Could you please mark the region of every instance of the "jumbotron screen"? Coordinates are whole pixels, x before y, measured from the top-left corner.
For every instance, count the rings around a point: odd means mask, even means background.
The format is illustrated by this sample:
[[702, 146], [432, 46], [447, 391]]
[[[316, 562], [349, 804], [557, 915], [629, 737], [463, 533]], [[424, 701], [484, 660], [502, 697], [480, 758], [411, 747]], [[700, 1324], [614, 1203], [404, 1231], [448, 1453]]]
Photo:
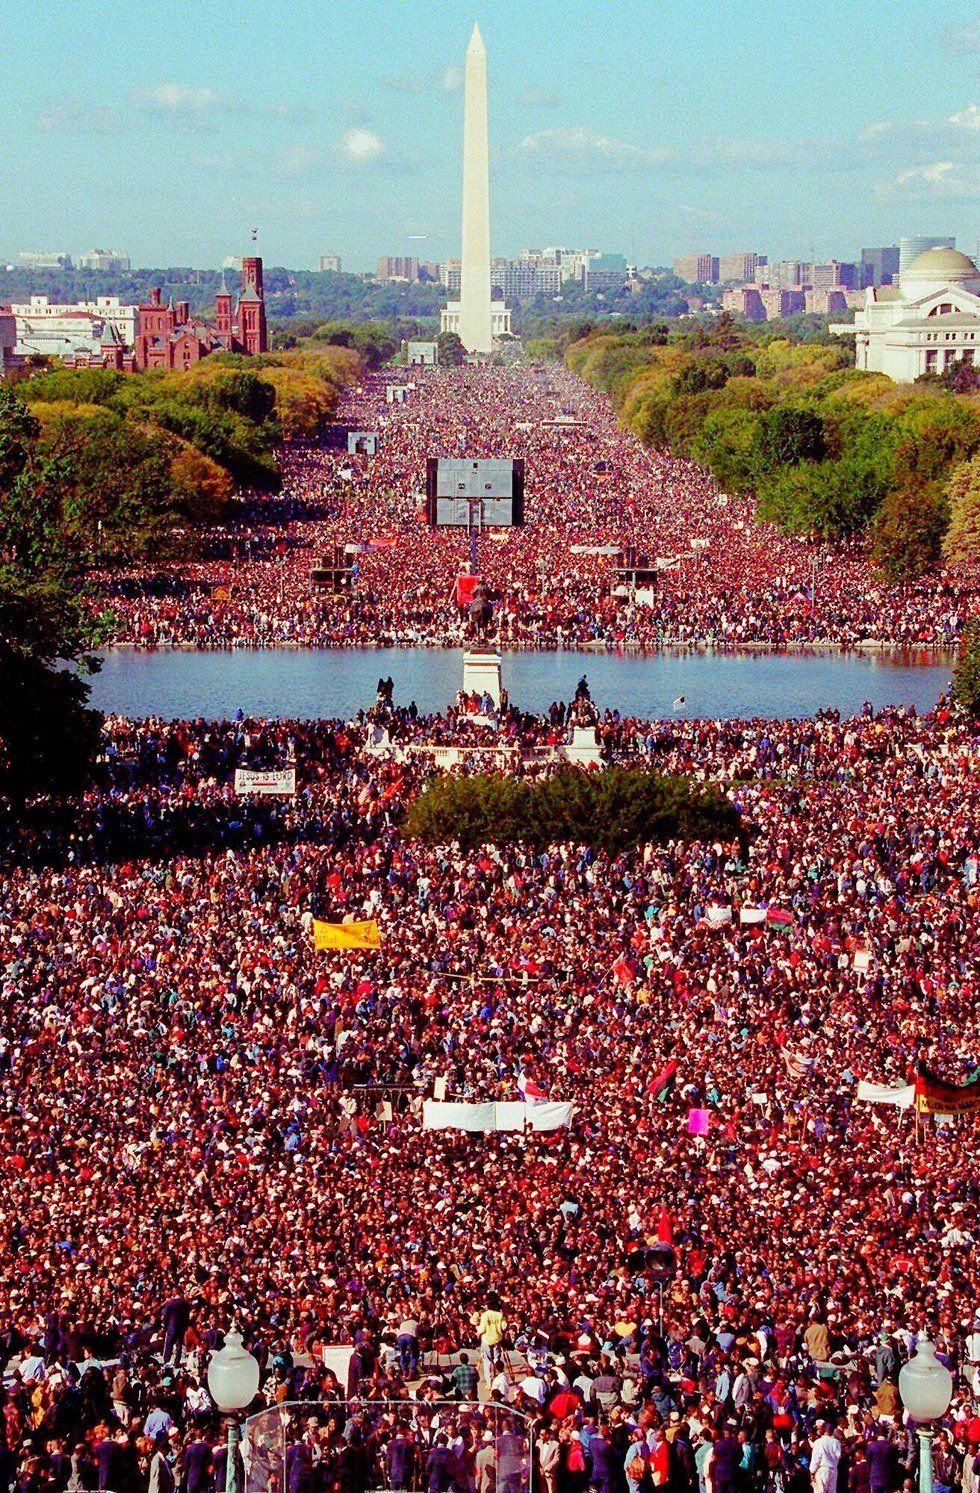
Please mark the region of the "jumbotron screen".
[[427, 462], [426, 493], [426, 518], [432, 527], [469, 527], [473, 524], [490, 527], [522, 526], [524, 518], [524, 463], [522, 459], [489, 458], [479, 459], [451, 458], [429, 458]]

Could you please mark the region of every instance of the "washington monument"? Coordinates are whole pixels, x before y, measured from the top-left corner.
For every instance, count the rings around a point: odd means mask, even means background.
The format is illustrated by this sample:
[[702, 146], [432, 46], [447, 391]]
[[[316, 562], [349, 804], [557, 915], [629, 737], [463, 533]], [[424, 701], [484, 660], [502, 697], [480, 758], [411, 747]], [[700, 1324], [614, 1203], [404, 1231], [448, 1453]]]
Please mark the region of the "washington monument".
[[488, 113], [487, 55], [478, 24], [473, 30], [465, 58], [462, 227], [460, 300], [451, 303], [442, 314], [442, 331], [456, 331], [468, 353], [489, 354], [492, 350], [494, 336], [510, 332], [509, 315], [501, 303], [491, 305], [489, 202]]

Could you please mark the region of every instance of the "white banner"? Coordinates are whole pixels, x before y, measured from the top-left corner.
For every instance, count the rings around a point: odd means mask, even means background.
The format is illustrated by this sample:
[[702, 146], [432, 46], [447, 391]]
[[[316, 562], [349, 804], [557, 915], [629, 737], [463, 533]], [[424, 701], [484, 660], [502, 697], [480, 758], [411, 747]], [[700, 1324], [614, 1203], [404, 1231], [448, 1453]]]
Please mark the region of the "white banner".
[[527, 1118], [532, 1130], [540, 1132], [546, 1132], [555, 1130], [571, 1123], [573, 1105], [567, 1102], [550, 1102], [527, 1105]]
[[765, 922], [766, 913], [764, 909], [753, 906], [745, 905], [740, 910], [739, 916], [740, 924], [745, 925], [757, 925]]
[[915, 1093], [915, 1085], [894, 1086], [864, 1081], [858, 1083], [856, 1097], [858, 1101], [879, 1104], [887, 1104], [903, 1110], [913, 1107]]
[[498, 1131], [523, 1131], [529, 1106], [523, 1101], [497, 1102], [494, 1107], [494, 1129]]
[[472, 1133], [488, 1132], [494, 1129], [494, 1103], [472, 1104], [426, 1100], [423, 1105], [423, 1128], [431, 1130], [458, 1129]]
[[273, 795], [294, 796], [296, 791], [296, 771], [294, 767], [283, 769], [266, 771], [256, 771], [238, 768], [235, 772], [235, 793], [241, 795], [253, 794], [269, 796]]
[[457, 1129], [472, 1133], [523, 1131], [527, 1125], [536, 1132], [549, 1132], [571, 1123], [573, 1107], [571, 1103], [542, 1102], [527, 1104], [515, 1101], [495, 1103], [442, 1103], [427, 1099], [423, 1105], [423, 1128], [430, 1130]]

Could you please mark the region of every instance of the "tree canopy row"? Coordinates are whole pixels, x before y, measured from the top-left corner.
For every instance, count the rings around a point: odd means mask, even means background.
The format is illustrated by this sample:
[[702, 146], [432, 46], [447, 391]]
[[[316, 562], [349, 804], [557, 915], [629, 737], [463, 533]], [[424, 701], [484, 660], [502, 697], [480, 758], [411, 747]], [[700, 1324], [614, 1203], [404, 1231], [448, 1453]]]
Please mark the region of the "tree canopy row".
[[85, 708], [89, 688], [80, 674], [55, 667], [66, 660], [86, 670], [111, 632], [111, 620], [91, 607], [86, 578], [93, 567], [195, 552], [201, 527], [221, 521], [238, 486], [276, 490], [280, 480], [274, 447], [282, 437], [311, 436], [334, 411], [340, 387], [361, 369], [364, 359], [356, 350], [325, 345], [255, 358], [216, 355], [183, 374], [123, 374], [105, 370], [55, 369], [13, 387], [0, 383], [0, 697], [6, 704], [0, 727], [0, 798], [21, 799], [42, 783], [51, 791], [70, 790], [83, 774], [98, 730], [98, 716]]
[[929, 376], [908, 387], [853, 368], [853, 349], [842, 341], [805, 342], [770, 336], [768, 341], [723, 314], [712, 327], [673, 337], [656, 327], [613, 333], [592, 330], [563, 344], [567, 366], [610, 394], [623, 422], [649, 446], [665, 446], [706, 466], [724, 491], [756, 497], [759, 515], [789, 531], [836, 539], [866, 534], [875, 560], [890, 581], [910, 580], [941, 560], [956, 567], [980, 562], [980, 379], [972, 368], [958, 367], [942, 378]]

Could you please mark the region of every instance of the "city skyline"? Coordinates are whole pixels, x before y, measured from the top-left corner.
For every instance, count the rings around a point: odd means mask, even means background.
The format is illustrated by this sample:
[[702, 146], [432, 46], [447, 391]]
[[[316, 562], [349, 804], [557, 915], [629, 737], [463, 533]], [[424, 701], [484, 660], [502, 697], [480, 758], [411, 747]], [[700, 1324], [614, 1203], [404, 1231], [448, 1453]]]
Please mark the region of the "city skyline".
[[462, 61], [474, 20], [487, 38], [496, 104], [491, 166], [495, 185], [493, 254], [514, 255], [529, 244], [562, 243], [620, 249], [640, 264], [666, 263], [690, 249], [758, 249], [774, 257], [829, 256], [913, 233], [950, 233], [971, 250], [980, 230], [980, 6], [959, 13], [931, 0], [908, 12], [885, 0], [872, 0], [855, 28], [852, 8], [827, 0], [805, 8], [773, 0], [723, 25], [710, 7], [655, 0], [623, 0], [614, 32], [600, 7], [544, 1], [532, 13], [514, 4], [429, 9], [411, 1], [397, 8], [359, 0], [346, 9], [343, 37], [327, 33], [294, 0], [280, 0], [277, 27], [253, 0], [198, 9], [185, 0], [134, 4], [105, 27], [105, 10], [88, 0], [55, 7], [56, 27], [16, 0], [0, 16], [9, 111], [2, 152], [5, 205], [0, 252], [13, 260], [21, 250], [79, 249], [111, 240], [142, 264], [208, 264], [247, 250], [253, 227], [266, 262], [311, 267], [322, 253], [339, 253], [345, 268], [366, 269], [382, 251], [439, 261], [458, 254]]

